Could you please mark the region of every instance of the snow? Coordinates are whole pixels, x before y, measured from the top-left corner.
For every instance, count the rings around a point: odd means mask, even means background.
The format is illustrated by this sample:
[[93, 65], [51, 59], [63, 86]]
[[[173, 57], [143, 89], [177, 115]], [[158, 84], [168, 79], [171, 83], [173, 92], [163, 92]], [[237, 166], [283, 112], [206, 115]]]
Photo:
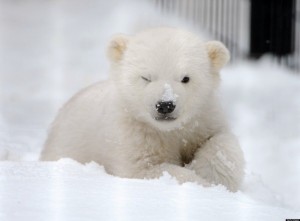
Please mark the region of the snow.
[[227, 191], [221, 186], [206, 188], [190, 183], [180, 185], [171, 177], [167, 174], [156, 180], [146, 180], [124, 179], [107, 175], [101, 167], [94, 163], [90, 163], [84, 166], [72, 160], [61, 160], [54, 163], [22, 162], [3, 162], [1, 168], [1, 187], [0, 191], [1, 199], [0, 220], [129, 220], [197, 220], [201, 219], [212, 220], [218, 220], [221, 216], [222, 220], [283, 220], [287, 217], [299, 217], [299, 214], [288, 209], [269, 205], [252, 199], [243, 192], [233, 193]]
[[259, 63], [251, 62], [241, 62], [233, 66], [227, 68], [222, 72], [223, 82], [222, 94], [224, 107], [226, 111], [234, 132], [238, 137], [245, 154], [248, 168], [254, 173], [259, 175], [267, 186], [282, 197], [282, 201], [294, 208], [300, 208], [300, 179], [299, 175], [300, 169], [300, 164], [299, 160], [300, 154], [300, 101], [299, 97], [300, 91], [300, 75], [289, 70], [274, 63], [270, 57], [265, 57]]
[[282, 220], [300, 217], [300, 135], [300, 76], [283, 67], [276, 65], [272, 58], [267, 57], [258, 62], [238, 62], [225, 68], [221, 73], [223, 81], [220, 93], [225, 111], [234, 132], [239, 138], [247, 163], [246, 178], [241, 190], [236, 193], [229, 192], [222, 186], [206, 188], [190, 183], [180, 185], [167, 173], [159, 179], [149, 180], [123, 179], [106, 174], [104, 168], [94, 163], [83, 165], [69, 159], [63, 159], [57, 162], [37, 162], [49, 126], [57, 111], [66, 100], [80, 89], [98, 80], [107, 78], [108, 64], [105, 55], [105, 46], [111, 35], [120, 32], [130, 33], [148, 23], [153, 23], [147, 18], [161, 19], [147, 3], [132, 3], [128, 1], [105, 1], [89, 0], [83, 4], [81, 0], [43, 1], [14, 1], [0, 0], [0, 160], [0, 220], [10, 221], [19, 220], [215, 220]]
[[167, 101], [171, 101], [176, 102], [176, 97], [177, 99], [178, 95], [173, 93], [173, 89], [172, 88], [169, 84], [165, 83], [164, 86], [164, 92], [162, 96], [162, 99], [160, 100], [167, 102]]

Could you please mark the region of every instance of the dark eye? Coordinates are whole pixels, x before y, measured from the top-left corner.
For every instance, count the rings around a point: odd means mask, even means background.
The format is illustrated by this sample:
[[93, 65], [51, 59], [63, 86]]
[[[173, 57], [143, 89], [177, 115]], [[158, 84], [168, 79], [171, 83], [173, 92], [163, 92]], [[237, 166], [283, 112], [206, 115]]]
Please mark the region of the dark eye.
[[143, 76], [141, 76], [142, 79], [148, 82], [151, 82], [151, 80]]
[[188, 83], [190, 79], [189, 77], [185, 76], [182, 80], [181, 82], [184, 83]]

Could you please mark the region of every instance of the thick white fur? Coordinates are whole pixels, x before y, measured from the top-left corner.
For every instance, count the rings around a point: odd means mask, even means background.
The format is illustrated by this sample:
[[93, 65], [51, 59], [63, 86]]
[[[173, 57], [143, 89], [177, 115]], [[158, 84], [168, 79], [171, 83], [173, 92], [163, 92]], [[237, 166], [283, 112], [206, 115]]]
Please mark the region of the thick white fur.
[[[169, 28], [156, 28], [131, 36], [119, 35], [111, 41], [108, 51], [112, 66], [109, 80], [91, 86], [78, 93], [64, 106], [53, 123], [52, 128], [41, 156], [41, 160], [56, 160], [63, 157], [69, 157], [83, 163], [94, 161], [104, 166], [108, 173], [122, 177], [135, 178], [155, 178], [161, 176], [165, 170], [181, 182], [196, 182], [206, 186], [212, 184], [222, 184], [232, 191], [237, 191], [244, 175], [244, 161], [243, 154], [236, 139], [229, 130], [221, 110], [216, 93], [219, 82], [219, 70], [229, 59], [229, 53], [221, 42], [205, 42], [190, 32]], [[176, 106], [172, 115], [176, 120], [171, 121], [155, 120], [156, 110], [155, 105], [161, 98], [165, 92], [166, 83], [171, 88]], [[184, 85], [181, 81], [184, 76], [190, 76], [190, 81]], [[144, 78], [152, 80], [147, 82]]]

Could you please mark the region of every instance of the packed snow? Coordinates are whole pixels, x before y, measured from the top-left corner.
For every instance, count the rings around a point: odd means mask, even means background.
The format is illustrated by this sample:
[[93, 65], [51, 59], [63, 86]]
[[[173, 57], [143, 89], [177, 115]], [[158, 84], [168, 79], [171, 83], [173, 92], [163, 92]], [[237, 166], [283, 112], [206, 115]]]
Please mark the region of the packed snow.
[[47, 129], [61, 105], [78, 90], [94, 82], [107, 78], [108, 63], [105, 57], [105, 47], [111, 35], [120, 32], [130, 33], [144, 25], [149, 17], [161, 19], [149, 5], [124, 1], [103, 1], [91, 0], [83, 2], [79, 0], [47, 1], [14, 1], [0, 0], [0, 160], [0, 220], [10, 221], [19, 220], [215, 220], [281, 220], [300, 217], [300, 98], [300, 75], [276, 64], [271, 57], [267, 57], [258, 62], [250, 61], [241, 61], [227, 66], [221, 73], [223, 79], [220, 94], [226, 114], [234, 132], [239, 138], [247, 163], [246, 177], [241, 191], [233, 194], [221, 186], [207, 188], [191, 183], [180, 185], [166, 173], [160, 179], [150, 180], [124, 179], [108, 175], [102, 166], [92, 162], [86, 165], [82, 165], [70, 159], [63, 159], [56, 162], [38, 162], [37, 160], [47, 133]]
[[231, 193], [221, 186], [206, 188], [190, 183], [180, 185], [166, 173], [161, 179], [153, 180], [124, 179], [107, 175], [102, 167], [94, 163], [90, 163], [84, 166], [74, 161], [68, 160], [61, 160], [53, 163], [25, 162], [6, 162], [1, 164], [1, 187], [0, 191], [1, 201], [0, 220], [7, 220], [201, 220], [245, 220], [284, 220], [288, 217], [299, 217], [299, 213], [286, 208], [268, 204], [254, 199], [245, 192]]

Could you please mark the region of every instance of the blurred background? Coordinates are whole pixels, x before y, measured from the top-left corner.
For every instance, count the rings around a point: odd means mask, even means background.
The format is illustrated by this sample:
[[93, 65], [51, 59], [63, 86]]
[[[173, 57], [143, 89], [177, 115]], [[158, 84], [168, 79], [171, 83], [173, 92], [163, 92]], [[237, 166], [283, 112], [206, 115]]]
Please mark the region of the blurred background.
[[224, 42], [231, 52], [232, 57], [232, 61], [242, 58], [258, 58], [267, 53], [274, 55], [279, 63], [287, 66], [296, 71], [300, 71], [300, 2], [296, 0], [287, 1], [281, 0], [224, 0], [226, 1], [217, 0], [155, 0], [156, 6], [162, 14], [168, 13], [179, 17], [190, 23], [196, 28], [208, 33], [216, 39]]
[[188, 29], [208, 38], [222, 41], [230, 49], [232, 57], [231, 62], [221, 73], [223, 81], [220, 93], [223, 105], [235, 134], [239, 137], [247, 162], [247, 173], [245, 190], [254, 196], [300, 209], [300, 74], [300, 0], [294, 0], [176, 0], [145, 0], [141, 1], [125, 0], [0, 0], [0, 158], [6, 160], [36, 160], [45, 140], [48, 128], [59, 108], [77, 91], [90, 84], [107, 78], [109, 67], [105, 54], [106, 46], [111, 36], [116, 33], [132, 34], [145, 28], [165, 25]]

